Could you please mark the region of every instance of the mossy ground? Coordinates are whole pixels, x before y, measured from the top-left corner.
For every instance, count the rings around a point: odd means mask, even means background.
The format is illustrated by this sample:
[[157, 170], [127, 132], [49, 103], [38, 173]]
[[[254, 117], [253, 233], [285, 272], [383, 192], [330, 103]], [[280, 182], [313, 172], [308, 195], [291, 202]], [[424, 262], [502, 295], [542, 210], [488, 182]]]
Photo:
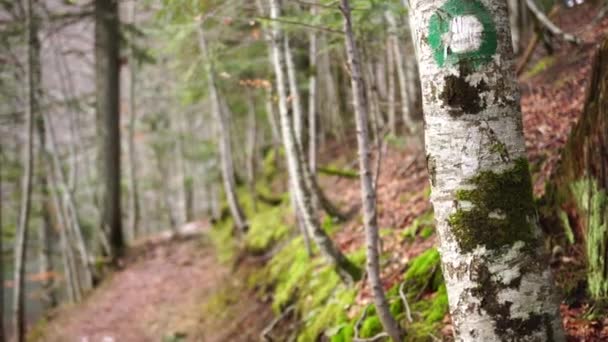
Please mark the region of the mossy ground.
[[[313, 257], [309, 256], [302, 237], [297, 234], [297, 229], [291, 225], [289, 201], [285, 200], [278, 206], [272, 206], [258, 202], [255, 209], [252, 203], [252, 197], [243, 189], [239, 189], [239, 197], [250, 224], [250, 229], [239, 244], [232, 233], [233, 229], [231, 219], [226, 219], [217, 223], [213, 229], [212, 239], [217, 247], [220, 260], [227, 261], [235, 257], [238, 245], [253, 253], [261, 254], [273, 248], [279, 248], [265, 266], [250, 273], [247, 282], [249, 288], [257, 291], [261, 297], [272, 295], [271, 307], [277, 315], [293, 305], [299, 323], [297, 331], [292, 331], [285, 337], [301, 342], [314, 341], [323, 335], [333, 342], [352, 341], [356, 324], [363, 312], [364, 307], [359, 307], [356, 299], [361, 289], [360, 285], [350, 287], [343, 284], [334, 270], [326, 265], [313, 245]], [[424, 341], [432, 339], [431, 335], [436, 334], [447, 311], [447, 298], [439, 266], [439, 254], [433, 249], [424, 252], [410, 261], [401, 281], [394, 285], [387, 294], [393, 314], [408, 331], [407, 341]], [[418, 237], [425, 239], [434, 234], [433, 212], [429, 211], [417, 219], [403, 235], [405, 243], [411, 243]], [[370, 338], [383, 330], [372, 304], [359, 328], [359, 338]], [[404, 290], [415, 321], [407, 324], [405, 310], [398, 289], [401, 282], [405, 282]], [[362, 246], [346, 256], [357, 266], [365, 267], [365, 250]], [[322, 222], [323, 228], [330, 236], [341, 230], [341, 226], [327, 217]], [[262, 180], [257, 188], [269, 188], [268, 182], [279, 173], [275, 170], [263, 172], [269, 177]], [[218, 306], [230, 307], [229, 303], [222, 302], [223, 297], [218, 295], [210, 305], [214, 306], [213, 311], [222, 310]], [[275, 164], [269, 156], [264, 163], [266, 167], [274, 168]], [[389, 229], [384, 229], [381, 234], [390, 234]], [[281, 198], [288, 199], [287, 194], [281, 194]]]

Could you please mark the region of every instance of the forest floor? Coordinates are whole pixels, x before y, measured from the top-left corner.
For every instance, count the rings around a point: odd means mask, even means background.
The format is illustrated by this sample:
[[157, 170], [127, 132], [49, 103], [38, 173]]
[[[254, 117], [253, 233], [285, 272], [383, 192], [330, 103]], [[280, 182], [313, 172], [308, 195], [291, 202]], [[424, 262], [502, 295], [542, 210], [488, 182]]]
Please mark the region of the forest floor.
[[[235, 275], [229, 267], [219, 262], [211, 244], [204, 237], [209, 226], [203, 224], [199, 235], [176, 239], [158, 237], [139, 243], [127, 259], [123, 270], [116, 272], [81, 304], [59, 309], [44, 327], [42, 341], [108, 342], [113, 341], [246, 341], [259, 340], [259, 335], [272, 319], [273, 315], [267, 298], [260, 299], [244, 286], [246, 275]], [[546, 182], [550, 180], [570, 131], [582, 113], [592, 60], [596, 48], [608, 31], [608, 17], [594, 23], [593, 18], [597, 12], [586, 4], [558, 16], [556, 22], [567, 31], [577, 34], [583, 41], [581, 45], [573, 47], [557, 43], [555, 54], [549, 57], [540, 45], [520, 80], [526, 141], [535, 183], [535, 194], [542, 197]], [[383, 278], [387, 289], [398, 282], [411, 259], [435, 245], [435, 236], [424, 233], [429, 227], [423, 217], [432, 219], [432, 211], [428, 198], [429, 193], [424, 154], [420, 144], [412, 144], [412, 140], [389, 138], [384, 146], [378, 186], [379, 225], [383, 230], [383, 249], [389, 257], [383, 269]], [[608, 318], [598, 317], [589, 320], [586, 303], [570, 299], [562, 307], [563, 319], [571, 341], [608, 341]], [[358, 180], [323, 176], [320, 181], [326, 190], [331, 187], [330, 198], [345, 209], [360, 204]], [[321, 164], [353, 168], [356, 164], [356, 152], [351, 147], [355, 143], [327, 143], [323, 148]], [[361, 247], [364, 236], [360, 222], [351, 219], [333, 237], [344, 251], [354, 251]], [[563, 288], [563, 281], [572, 278], [571, 268], [583, 269], [580, 246], [566, 250], [561, 263], [554, 265], [557, 280]], [[372, 299], [366, 284], [360, 284], [355, 304], [347, 315], [352, 316]], [[445, 316], [442, 333], [448, 340], [451, 333], [450, 320]], [[407, 229], [415, 227], [412, 240], [404, 238]]]
[[[243, 331], [241, 324], [231, 324], [225, 320], [223, 325], [212, 324], [216, 329], [204, 329], [215, 320], [214, 314], [221, 317], [221, 313], [207, 312], [203, 304], [209, 302], [213, 296], [236, 280], [230, 277], [230, 269], [217, 261], [213, 247], [204, 236], [209, 225], [201, 225], [194, 231], [189, 231], [187, 235], [172, 239], [167, 232], [138, 243], [133, 247], [125, 260], [124, 268], [114, 273], [81, 304], [65, 306], [50, 314], [50, 319], [44, 324], [39, 324], [39, 336], [35, 332], [31, 335], [33, 340], [49, 342], [107, 342], [120, 341], [135, 342], [158, 341], [228, 341], [232, 334], [237, 334], [245, 340], [254, 340], [272, 315], [267, 305], [257, 301], [254, 296], [243, 296], [239, 304], [243, 308], [242, 317], [233, 317], [234, 322], [243, 323], [252, 316], [257, 317], [252, 323], [246, 322], [251, 332]], [[256, 314], [251, 315], [253, 309]]]

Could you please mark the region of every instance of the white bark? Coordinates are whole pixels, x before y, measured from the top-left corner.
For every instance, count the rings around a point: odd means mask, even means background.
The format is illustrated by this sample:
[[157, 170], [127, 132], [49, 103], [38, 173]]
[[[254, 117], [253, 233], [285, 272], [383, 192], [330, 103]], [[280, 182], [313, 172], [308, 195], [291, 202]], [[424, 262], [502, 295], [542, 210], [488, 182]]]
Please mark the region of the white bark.
[[509, 12], [509, 18], [511, 30], [512, 44], [514, 53], [516, 56], [519, 52], [521, 43], [521, 27], [520, 4], [520, 0], [508, 0]]
[[414, 130], [414, 121], [412, 117], [410, 93], [408, 91], [407, 73], [406, 68], [407, 70], [405, 55], [402, 49], [400, 41], [397, 35], [397, 24], [396, 19], [390, 11], [385, 12], [385, 16], [389, 25], [389, 38], [392, 42], [390, 46], [394, 55], [394, 59], [396, 63], [397, 74], [398, 78], [400, 94], [402, 116], [403, 122], [407, 130]]
[[[308, 113], [308, 127], [309, 135], [308, 139], [309, 163], [309, 169], [312, 174], [316, 174], [317, 166], [317, 49], [317, 35], [315, 30], [311, 30], [309, 34], [309, 59], [310, 63], [309, 78], [309, 90]], [[317, 6], [313, 5], [311, 7], [311, 15], [317, 15]]]
[[[494, 0], [449, 0], [451, 5], [446, 11], [443, 7], [445, 0], [411, 0], [410, 18], [415, 33], [422, 83], [427, 157], [432, 187], [432, 200], [439, 235], [443, 269], [448, 291], [449, 304], [457, 341], [565, 341], [550, 271], [541, 252], [542, 244], [534, 206], [523, 136], [518, 86], [513, 73], [513, 59], [506, 1]], [[434, 24], [443, 22], [444, 31], [433, 30]], [[471, 11], [469, 5], [475, 5], [477, 10]]]
[[227, 118], [228, 112], [223, 108], [218, 90], [216, 87], [215, 72], [210, 52], [208, 50], [202, 26], [202, 23], [197, 23], [199, 46], [203, 55], [206, 59], [207, 75], [209, 86], [210, 97], [212, 105], [212, 111], [215, 119], [219, 126], [219, 138], [221, 166], [225, 192], [229, 207], [236, 227], [242, 233], [248, 229], [248, 223], [241, 207], [238, 201], [234, 176], [234, 169], [232, 157], [232, 150], [229, 129], [229, 122]]
[[[287, 81], [285, 56], [282, 49], [283, 37], [279, 23], [275, 19], [272, 25], [272, 39], [271, 43], [276, 81], [277, 92], [279, 96], [279, 110], [281, 121], [281, 129], [287, 164], [288, 172], [294, 183], [295, 198], [302, 211], [302, 215], [307, 229], [326, 261], [335, 267], [343, 281], [351, 283], [358, 278], [358, 271], [335, 245], [322, 229], [311, 202], [310, 190], [304, 180], [304, 167], [298, 159], [300, 151], [296, 142], [293, 119], [288, 111], [287, 102]], [[277, 19], [280, 15], [280, 6], [278, 0], [270, 0], [270, 18]]]
[[389, 307], [384, 291], [380, 275], [379, 253], [378, 248], [380, 239], [378, 233], [376, 202], [376, 192], [374, 188], [370, 163], [370, 158], [368, 124], [368, 101], [359, 52], [354, 37], [351, 21], [350, 6], [348, 0], [341, 0], [341, 8], [344, 18], [344, 29], [346, 37], [346, 48], [351, 74], [351, 83], [353, 94], [353, 105], [355, 112], [360, 172], [361, 192], [363, 207], [363, 216], [366, 235], [367, 261], [367, 270], [369, 283], [373, 293], [377, 313], [382, 325], [393, 341], [398, 342], [402, 341], [402, 332], [398, 324], [392, 316]]
[[52, 166], [52, 174], [56, 184], [63, 195], [63, 205], [66, 209], [65, 217], [67, 226], [63, 228], [67, 228], [75, 241], [80, 258], [83, 266], [84, 288], [85, 290], [92, 287], [93, 277], [93, 271], [88, 251], [80, 223], [73, 194], [70, 190], [62, 167], [57, 152], [56, 143], [56, 139], [53, 126], [48, 116], [44, 115], [44, 123], [48, 131], [49, 142], [46, 154], [47, 163]]
[[395, 102], [396, 98], [395, 87], [395, 66], [393, 50], [393, 39], [388, 38], [386, 43], [387, 57], [387, 71], [388, 75], [387, 88], [387, 113], [389, 129], [391, 134], [395, 136], [397, 132], [396, 129], [396, 109]]

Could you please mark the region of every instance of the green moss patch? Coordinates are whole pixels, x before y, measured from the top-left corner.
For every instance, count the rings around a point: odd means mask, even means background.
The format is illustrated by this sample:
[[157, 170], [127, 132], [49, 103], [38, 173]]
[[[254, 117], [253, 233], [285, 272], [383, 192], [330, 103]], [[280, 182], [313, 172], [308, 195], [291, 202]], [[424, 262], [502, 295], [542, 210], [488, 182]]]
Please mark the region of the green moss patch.
[[467, 182], [473, 187], [472, 191], [463, 189], [456, 192], [457, 210], [449, 217], [448, 222], [463, 252], [470, 252], [478, 246], [484, 246], [489, 249], [495, 249], [512, 244], [517, 241], [524, 241], [527, 248], [534, 248], [537, 243], [533, 230], [533, 222], [535, 212], [531, 180], [527, 161], [524, 157], [516, 160], [513, 167], [501, 173], [497, 173], [490, 171], [482, 171]]
[[287, 235], [289, 229], [282, 214], [288, 210], [283, 204], [282, 206], [272, 207], [260, 212], [250, 218], [250, 228], [247, 233], [245, 240], [248, 249], [253, 252], [263, 252]]

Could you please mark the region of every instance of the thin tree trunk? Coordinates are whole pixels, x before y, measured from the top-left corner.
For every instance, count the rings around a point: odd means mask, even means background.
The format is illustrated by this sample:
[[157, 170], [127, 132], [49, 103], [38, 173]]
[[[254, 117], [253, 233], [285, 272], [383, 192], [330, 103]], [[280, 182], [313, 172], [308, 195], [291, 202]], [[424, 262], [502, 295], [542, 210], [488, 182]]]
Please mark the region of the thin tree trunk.
[[385, 16], [389, 25], [389, 37], [392, 41], [391, 45], [393, 52], [397, 70], [397, 75], [399, 86], [403, 119], [404, 124], [408, 131], [415, 132], [416, 130], [414, 115], [414, 102], [415, 96], [411, 84], [408, 79], [414, 76], [411, 70], [408, 74], [408, 60], [411, 61], [412, 59], [407, 59], [405, 52], [397, 34], [397, 20], [390, 11], [385, 12]]
[[[284, 34], [284, 47], [287, 70], [289, 89], [289, 96], [291, 100], [291, 105], [293, 116], [295, 136], [300, 149], [304, 152], [304, 117], [301, 98], [298, 83], [296, 69], [293, 59], [292, 51], [290, 45], [288, 36]], [[303, 160], [306, 164], [307, 166], [306, 160]]]
[[68, 298], [71, 302], [77, 302], [81, 300], [82, 290], [77, 279], [75, 262], [74, 261], [73, 250], [70, 244], [69, 244], [67, 215], [65, 207], [60, 202], [56, 184], [56, 180], [54, 186], [51, 187], [51, 197], [54, 205], [59, 228], [60, 240], [64, 270], [64, 278], [66, 283]]
[[[0, 144], [0, 284], [5, 284], [4, 264], [5, 260], [4, 251], [4, 238], [3, 215], [2, 217], [3, 209], [3, 203], [2, 199], [4, 195], [3, 192], [2, 181], [3, 183], [2, 171], [3, 173], [2, 166], [4, 162], [4, 154], [2, 144]], [[6, 341], [6, 335], [4, 322], [5, 322], [4, 308], [5, 290], [4, 292], [5, 286], [0, 286], [0, 341]]]
[[174, 209], [172, 204], [170, 184], [168, 183], [169, 175], [167, 168], [163, 162], [163, 152], [161, 148], [155, 148], [154, 153], [156, 164], [160, 177], [160, 193], [169, 221], [170, 228], [172, 232], [177, 233], [178, 231], [178, 220], [175, 215]]
[[93, 271], [88, 251], [81, 226], [73, 195], [68, 186], [64, 172], [59, 159], [56, 144], [56, 140], [53, 126], [48, 116], [46, 115], [43, 117], [45, 126], [48, 131], [49, 143], [47, 146], [46, 160], [48, 165], [52, 165], [52, 172], [56, 185], [58, 185], [63, 195], [63, 202], [66, 209], [65, 219], [66, 227], [73, 234], [84, 270], [84, 286], [86, 291], [93, 286]]
[[350, 5], [348, 0], [341, 0], [341, 8], [344, 18], [344, 29], [348, 62], [351, 72], [351, 83], [353, 94], [353, 105], [355, 113], [359, 159], [361, 190], [363, 208], [364, 224], [366, 232], [367, 262], [367, 270], [369, 283], [373, 293], [377, 314], [385, 330], [395, 342], [400, 342], [402, 338], [402, 332], [398, 324], [391, 314], [381, 281], [378, 249], [379, 241], [376, 206], [376, 192], [374, 188], [370, 163], [370, 159], [368, 124], [368, 102], [365, 83], [360, 58], [360, 53], [357, 47], [352, 29]]
[[266, 106], [266, 113], [267, 117], [271, 130], [273, 140], [273, 144], [275, 148], [275, 152], [278, 152], [278, 147], [279, 149], [281, 144], [280, 129], [277, 120], [273, 102], [272, 95], [272, 87], [268, 87], [266, 90], [266, 98], [265, 102]]
[[452, 319], [456, 341], [565, 341], [553, 279], [542, 250], [543, 246], [532, 190], [532, 185], [525, 148], [519, 99], [519, 88], [513, 72], [514, 60], [512, 52], [507, 3], [501, 0], [472, 1], [412, 0], [410, 15], [412, 26], [418, 36], [426, 39], [417, 39], [425, 114], [426, 153], [432, 189], [431, 200], [433, 204]]
[[509, 12], [509, 16], [511, 32], [513, 50], [515, 55], [519, 54], [520, 47], [521, 43], [521, 23], [520, 0], [508, 0]]
[[386, 42], [387, 68], [388, 77], [387, 86], [387, 113], [390, 131], [391, 135], [396, 136], [397, 131], [396, 127], [396, 108], [395, 103], [396, 99], [395, 84], [395, 65], [393, 49], [392, 45], [394, 40], [389, 37]]
[[402, 25], [404, 28], [404, 34], [405, 41], [404, 46], [405, 60], [406, 86], [409, 98], [410, 116], [414, 122], [413, 133], [418, 132], [419, 122], [422, 112], [422, 104], [420, 80], [416, 50], [414, 42], [414, 35], [410, 27], [409, 17], [405, 16], [402, 21]]
[[257, 122], [254, 98], [249, 90], [247, 96], [248, 103], [247, 146], [247, 180], [254, 210], [257, 211], [257, 200], [255, 184], [256, 186], [256, 177], [257, 143]]
[[[309, 169], [312, 174], [316, 174], [317, 168], [317, 49], [317, 34], [315, 30], [311, 30], [309, 34], [309, 59], [310, 63], [309, 70], [309, 86], [308, 109], [308, 130], [309, 134], [308, 139]], [[318, 9], [317, 6], [313, 5], [311, 7], [311, 14], [314, 18], [318, 13]]]
[[[272, 24], [272, 47], [277, 90], [279, 97], [279, 109], [281, 121], [282, 134], [289, 174], [295, 181], [294, 187], [296, 200], [302, 210], [303, 219], [310, 234], [327, 262], [334, 266], [343, 281], [350, 284], [361, 276], [357, 267], [350, 262], [322, 229], [312, 206], [310, 191], [306, 186], [303, 173], [304, 169], [298, 158], [299, 151], [295, 136], [293, 121], [287, 109], [286, 68], [285, 57], [281, 47], [283, 42], [283, 38], [279, 23], [275, 20]], [[280, 8], [278, 0], [270, 0], [270, 15], [272, 19], [277, 19], [280, 15]]]
[[27, 258], [28, 234], [31, 206], [33, 169], [34, 121], [39, 112], [39, 106], [38, 102], [41, 92], [39, 87], [41, 79], [40, 58], [40, 44], [38, 36], [38, 24], [35, 12], [37, 5], [37, 0], [27, 0], [27, 7], [27, 77], [27, 96], [26, 121], [26, 142], [24, 154], [24, 170], [22, 188], [22, 197], [19, 220], [19, 225], [15, 242], [14, 292], [13, 311], [15, 341], [24, 342], [26, 337], [25, 292], [25, 271]]
[[212, 104], [212, 111], [216, 121], [219, 123], [219, 140], [221, 164], [222, 173], [226, 195], [233, 219], [236, 227], [242, 233], [246, 232], [248, 228], [248, 224], [244, 213], [238, 201], [234, 176], [234, 171], [230, 138], [229, 123], [227, 116], [229, 113], [223, 109], [218, 89], [216, 88], [215, 71], [213, 65], [213, 61], [207, 47], [206, 41], [201, 23], [197, 23], [197, 27], [199, 40], [199, 47], [207, 62], [206, 65], [210, 96]]
[[[137, 153], [135, 143], [135, 126], [137, 118], [136, 111], [136, 97], [137, 63], [134, 48], [131, 52], [129, 64], [129, 110], [128, 139], [129, 176], [130, 189], [129, 204], [130, 213], [129, 230], [132, 239], [139, 235], [139, 225], [141, 217], [139, 199], [139, 191], [137, 175]], [[137, 2], [133, 1], [131, 5], [131, 22], [136, 24], [136, 6]]]
[[120, 110], [119, 106], [120, 94], [120, 68], [119, 64], [120, 50], [120, 42], [118, 0], [95, 0], [95, 47], [96, 109], [101, 147], [99, 162], [99, 168], [103, 173], [102, 209], [100, 229], [108, 235], [111, 248], [111, 258], [114, 264], [123, 256], [125, 245], [121, 218], [120, 157]]
[[[49, 196], [49, 175], [48, 164], [44, 157], [46, 149], [46, 130], [42, 113], [37, 113], [35, 120], [39, 144], [38, 148], [40, 152], [38, 160], [38, 168], [37, 172], [38, 184], [41, 198], [40, 202], [41, 218], [40, 226], [38, 230], [38, 237], [40, 246], [39, 255], [39, 271], [44, 274], [49, 274], [53, 271], [51, 253], [51, 219], [50, 214], [51, 202]], [[42, 284], [44, 294], [43, 307], [47, 308], [51, 308], [57, 305], [57, 299], [54, 292], [54, 286], [52, 277], [46, 277]]]

